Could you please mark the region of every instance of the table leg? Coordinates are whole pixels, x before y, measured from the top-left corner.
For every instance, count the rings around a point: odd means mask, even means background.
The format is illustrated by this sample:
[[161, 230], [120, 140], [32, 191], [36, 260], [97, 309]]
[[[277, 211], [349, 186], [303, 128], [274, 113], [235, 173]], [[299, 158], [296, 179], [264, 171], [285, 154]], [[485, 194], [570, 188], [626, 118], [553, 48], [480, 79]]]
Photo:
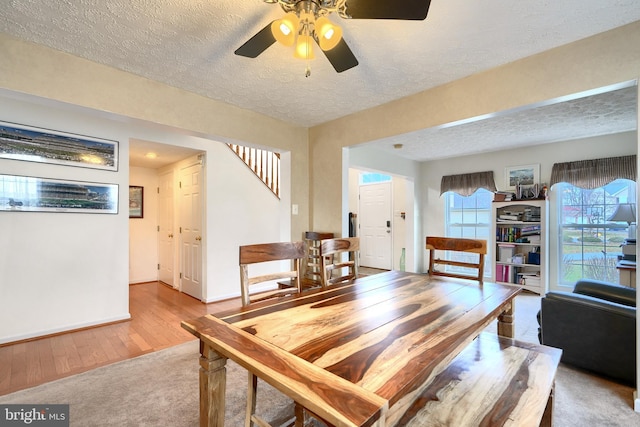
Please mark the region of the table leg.
[[199, 361], [200, 365], [199, 381], [200, 405], [200, 427], [224, 427], [225, 417], [226, 368], [227, 358], [219, 354], [210, 347], [201, 341], [200, 344], [200, 350], [201, 356]]
[[514, 338], [515, 334], [514, 320], [515, 318], [515, 304], [511, 301], [508, 308], [498, 317], [498, 321], [497, 332], [498, 335], [510, 338]]

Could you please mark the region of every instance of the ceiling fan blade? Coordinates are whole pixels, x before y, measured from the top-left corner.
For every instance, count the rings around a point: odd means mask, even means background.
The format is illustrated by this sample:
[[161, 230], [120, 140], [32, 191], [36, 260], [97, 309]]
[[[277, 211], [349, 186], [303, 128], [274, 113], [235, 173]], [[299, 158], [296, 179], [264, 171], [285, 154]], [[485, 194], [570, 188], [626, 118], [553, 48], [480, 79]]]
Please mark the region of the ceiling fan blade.
[[271, 30], [271, 23], [270, 23], [257, 33], [234, 52], [237, 55], [251, 58], [255, 58], [272, 45], [276, 40]]
[[336, 71], [336, 72], [340, 73], [358, 65], [358, 61], [344, 39], [341, 39], [339, 43], [332, 49], [324, 51], [325, 55]]
[[394, 1], [384, 0], [347, 0], [346, 5], [346, 13], [354, 19], [387, 19], [410, 20], [424, 20], [428, 12], [431, 0], [398, 0]]

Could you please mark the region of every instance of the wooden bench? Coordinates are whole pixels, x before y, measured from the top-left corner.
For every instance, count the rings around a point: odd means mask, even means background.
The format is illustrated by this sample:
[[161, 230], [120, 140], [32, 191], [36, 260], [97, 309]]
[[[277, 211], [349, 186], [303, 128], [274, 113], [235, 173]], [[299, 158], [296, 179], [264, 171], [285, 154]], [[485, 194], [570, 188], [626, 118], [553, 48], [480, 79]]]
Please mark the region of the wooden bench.
[[500, 426], [535, 427], [552, 425], [553, 393], [555, 376], [561, 355], [561, 350], [546, 346], [518, 341], [487, 333], [483, 333], [455, 358], [444, 371], [435, 377], [406, 409], [391, 408], [388, 418], [389, 425], [402, 426], [410, 425], [414, 426]]

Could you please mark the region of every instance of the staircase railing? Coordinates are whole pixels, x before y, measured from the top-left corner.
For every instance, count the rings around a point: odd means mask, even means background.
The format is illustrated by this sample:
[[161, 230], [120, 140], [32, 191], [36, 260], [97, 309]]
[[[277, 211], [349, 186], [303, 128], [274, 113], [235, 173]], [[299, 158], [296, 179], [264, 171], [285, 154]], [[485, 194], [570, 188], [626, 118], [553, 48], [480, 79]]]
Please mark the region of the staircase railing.
[[227, 144], [231, 150], [235, 153], [275, 195], [280, 199], [280, 154], [265, 150], [241, 146], [234, 144]]

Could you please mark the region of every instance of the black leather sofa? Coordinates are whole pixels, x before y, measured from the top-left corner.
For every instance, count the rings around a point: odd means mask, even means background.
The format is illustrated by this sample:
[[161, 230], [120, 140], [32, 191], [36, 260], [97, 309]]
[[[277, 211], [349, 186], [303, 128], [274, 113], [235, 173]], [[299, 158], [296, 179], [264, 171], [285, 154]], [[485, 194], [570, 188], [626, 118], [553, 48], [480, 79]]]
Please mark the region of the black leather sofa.
[[636, 384], [636, 289], [594, 280], [583, 279], [577, 282], [573, 292], [550, 291], [541, 301], [541, 309], [538, 315], [540, 343], [564, 350], [560, 361], [610, 377], [630, 385]]

